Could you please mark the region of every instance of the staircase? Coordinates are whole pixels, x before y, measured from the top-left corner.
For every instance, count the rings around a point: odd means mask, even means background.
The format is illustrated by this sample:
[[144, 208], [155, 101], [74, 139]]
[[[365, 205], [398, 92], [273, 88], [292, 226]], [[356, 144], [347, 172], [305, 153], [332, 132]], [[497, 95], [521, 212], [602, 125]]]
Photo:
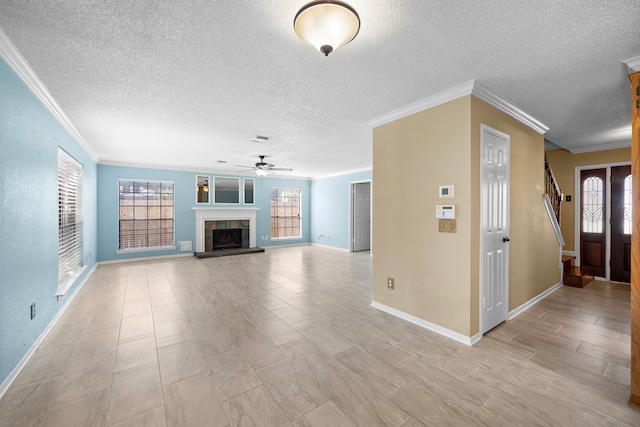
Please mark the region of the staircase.
[[585, 268], [573, 266], [576, 257], [563, 255], [562, 257], [563, 267], [563, 284], [567, 286], [583, 288], [594, 279], [592, 272]]
[[[563, 271], [563, 284], [569, 286], [583, 288], [594, 279], [593, 272], [588, 269], [575, 266], [575, 256], [570, 256], [562, 255]], [[548, 196], [550, 200], [553, 212], [559, 226], [561, 217], [561, 204], [563, 200], [563, 194], [559, 188], [548, 163], [545, 157], [545, 192]]]

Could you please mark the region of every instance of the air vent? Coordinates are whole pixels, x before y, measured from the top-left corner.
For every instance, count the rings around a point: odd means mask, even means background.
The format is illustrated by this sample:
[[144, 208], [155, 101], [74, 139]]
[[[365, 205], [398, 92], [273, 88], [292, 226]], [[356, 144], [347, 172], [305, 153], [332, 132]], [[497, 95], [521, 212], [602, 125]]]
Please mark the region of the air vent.
[[227, 163], [227, 161], [221, 160], [217, 160], [218, 165], [219, 164], [223, 164]]
[[272, 138], [266, 136], [256, 135], [255, 137], [251, 139], [252, 142], [261, 143], [263, 143], [268, 141]]

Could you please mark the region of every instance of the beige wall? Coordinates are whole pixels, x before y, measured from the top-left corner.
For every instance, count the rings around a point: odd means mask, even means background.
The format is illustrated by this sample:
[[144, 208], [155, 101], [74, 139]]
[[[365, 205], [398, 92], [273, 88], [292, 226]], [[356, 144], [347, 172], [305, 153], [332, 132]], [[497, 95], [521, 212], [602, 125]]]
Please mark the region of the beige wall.
[[576, 204], [574, 203], [575, 197], [575, 173], [576, 167], [623, 162], [630, 162], [631, 158], [630, 148], [619, 149], [584, 153], [572, 154], [565, 150], [556, 150], [546, 152], [546, 157], [549, 164], [561, 190], [566, 195], [572, 195], [572, 202], [563, 202], [561, 206], [561, 228], [565, 243], [564, 250], [570, 252], [575, 251], [575, 214]]
[[[511, 117], [475, 97], [472, 97], [472, 129], [479, 129], [472, 133], [472, 148], [479, 153], [474, 164], [479, 165], [480, 125], [483, 123], [510, 136], [510, 227], [509, 304], [509, 311], [515, 309], [561, 281], [560, 258], [560, 249], [543, 202], [544, 186], [544, 137]], [[479, 279], [472, 282], [472, 295], [479, 295]], [[474, 312], [471, 320], [478, 319], [479, 304], [474, 304], [471, 308]], [[479, 199], [474, 208], [476, 212], [480, 211]], [[476, 185], [476, 194], [480, 194], [479, 185]], [[480, 260], [478, 255], [474, 260]], [[480, 327], [475, 327], [476, 333]]]
[[[559, 282], [559, 251], [542, 201], [543, 185], [543, 137], [503, 113], [472, 96], [467, 96], [375, 128], [373, 132], [373, 178], [377, 184], [373, 188], [373, 237], [377, 243], [373, 265], [373, 300], [467, 336], [471, 336], [479, 332], [479, 212], [480, 122], [511, 135], [511, 218], [510, 311]], [[457, 234], [440, 233], [435, 215], [435, 204], [452, 203], [456, 205]], [[447, 200], [438, 199], [439, 185], [455, 185], [455, 198]], [[387, 277], [395, 278], [395, 290], [389, 290], [386, 286]]]

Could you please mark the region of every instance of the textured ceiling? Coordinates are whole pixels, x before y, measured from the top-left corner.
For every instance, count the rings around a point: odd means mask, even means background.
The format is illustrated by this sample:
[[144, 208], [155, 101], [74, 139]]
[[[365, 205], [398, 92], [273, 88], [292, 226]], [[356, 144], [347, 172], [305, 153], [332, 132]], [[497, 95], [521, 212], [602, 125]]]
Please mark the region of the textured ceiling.
[[[0, 24], [102, 163], [121, 163], [227, 173], [238, 171], [232, 164], [254, 164], [262, 153], [276, 166], [295, 168], [282, 176], [314, 177], [367, 168], [372, 166], [371, 133], [366, 121], [474, 79], [494, 93], [512, 102], [551, 128], [545, 137], [559, 146], [573, 150], [626, 144], [630, 141], [629, 84], [621, 62], [640, 55], [640, 2], [636, 0], [493, 1], [349, 0], [361, 17], [362, 27], [355, 40], [326, 57], [300, 41], [293, 32], [292, 19], [306, 0], [216, 1], [194, 0], [119, 1], [57, 0], [53, 1], [1, 0]], [[257, 134], [273, 137], [263, 144], [249, 141]]]

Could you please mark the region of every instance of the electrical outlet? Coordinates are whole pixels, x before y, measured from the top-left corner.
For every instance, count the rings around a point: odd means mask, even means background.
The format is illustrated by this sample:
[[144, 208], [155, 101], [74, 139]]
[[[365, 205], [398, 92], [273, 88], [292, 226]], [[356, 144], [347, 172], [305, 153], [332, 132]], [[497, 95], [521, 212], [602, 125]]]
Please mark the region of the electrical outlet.
[[394, 289], [394, 279], [392, 278], [387, 278], [387, 288], [392, 289]]
[[36, 315], [36, 305], [34, 302], [30, 307], [30, 313], [31, 319], [34, 319]]

